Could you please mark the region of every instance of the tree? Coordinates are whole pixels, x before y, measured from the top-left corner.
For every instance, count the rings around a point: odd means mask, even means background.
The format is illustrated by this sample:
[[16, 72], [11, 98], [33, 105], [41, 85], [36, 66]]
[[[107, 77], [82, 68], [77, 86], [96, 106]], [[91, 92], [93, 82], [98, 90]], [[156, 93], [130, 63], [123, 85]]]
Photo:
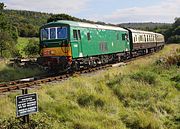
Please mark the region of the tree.
[[17, 35], [17, 29], [9, 23], [7, 17], [4, 15], [3, 10], [5, 6], [4, 3], [0, 3], [0, 51], [1, 57], [4, 57], [3, 52], [4, 51], [5, 51], [6, 49], [7, 53], [12, 54], [14, 54], [12, 53], [16, 50], [14, 48], [17, 41], [18, 36]]
[[26, 55], [30, 56], [34, 56], [38, 55], [39, 51], [39, 46], [38, 41], [34, 40], [35, 39], [30, 39], [28, 44], [24, 49]]
[[61, 20], [66, 20], [77, 21], [81, 21], [79, 18], [73, 17], [69, 15], [65, 14], [55, 14], [57, 15], [53, 15], [47, 20], [48, 24], [50, 22]]
[[175, 18], [175, 21], [172, 25], [165, 33], [166, 38], [168, 43], [180, 43], [180, 18]]
[[180, 26], [180, 16], [179, 18], [175, 18], [175, 23], [174, 21], [173, 27], [177, 27]]
[[2, 28], [4, 23], [4, 17], [2, 11], [3, 10], [5, 6], [4, 7], [4, 3], [0, 3], [0, 48], [1, 58], [3, 55], [3, 50], [5, 50], [5, 44], [6, 38], [6, 34], [2, 32]]
[[0, 2], [0, 9], [1, 11], [7, 6], [3, 5], [5, 4]]
[[1, 52], [0, 56], [3, 57], [3, 50], [7, 49], [6, 48], [6, 40], [9, 38], [5, 37], [8, 35], [4, 34], [6, 33], [0, 32], [0, 40], [1, 38], [0, 43], [0, 54]]
[[14, 54], [15, 52], [16, 54], [15, 44], [14, 40], [9, 33], [10, 32], [5, 31], [3, 32], [1, 32], [0, 35], [0, 56], [3, 57], [4, 57], [3, 52], [4, 51], [6, 51], [6, 55], [8, 55], [13, 56]]
[[175, 35], [170, 37], [169, 37], [167, 42], [170, 43], [179, 43], [180, 41], [180, 35]]

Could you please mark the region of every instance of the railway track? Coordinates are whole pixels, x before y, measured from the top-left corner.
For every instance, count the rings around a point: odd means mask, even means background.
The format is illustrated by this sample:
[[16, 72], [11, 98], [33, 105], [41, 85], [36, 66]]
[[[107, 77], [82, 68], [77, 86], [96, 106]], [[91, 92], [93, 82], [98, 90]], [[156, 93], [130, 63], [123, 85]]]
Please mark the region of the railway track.
[[[37, 78], [38, 77], [32, 78], [22, 79], [20, 80], [7, 82], [7, 83], [0, 84], [0, 93], [10, 92], [15, 90], [19, 90], [25, 88], [29, 88], [27, 87], [31, 88], [33, 86], [45, 83], [56, 81], [60, 81], [68, 79], [68, 78], [73, 76], [74, 75], [88, 73], [94, 72], [98, 70], [102, 70], [107, 68], [110, 67], [111, 67], [115, 64], [108, 64], [106, 65], [97, 67], [83, 70], [82, 71], [78, 71], [74, 73], [70, 73], [62, 75], [52, 76], [41, 77]], [[143, 56], [139, 56], [134, 58], [131, 58], [120, 63], [128, 63], [137, 59], [146, 57], [151, 55], [154, 53], [151, 53]]]
[[47, 77], [40, 79], [33, 79], [27, 78], [26, 80], [28, 81], [19, 81], [21, 80], [16, 81], [12, 81], [7, 83], [1, 84], [0, 85], [0, 93], [8, 92], [16, 90], [20, 90], [21, 89], [30, 87], [41, 84], [55, 81], [60, 81], [68, 79], [68, 78], [73, 76], [74, 75], [80, 74], [93, 72], [101, 69], [104, 69], [111, 66], [109, 65], [104, 65], [106, 66], [97, 67], [85, 70], [80, 71], [73, 73], [67, 74], [51, 77]]

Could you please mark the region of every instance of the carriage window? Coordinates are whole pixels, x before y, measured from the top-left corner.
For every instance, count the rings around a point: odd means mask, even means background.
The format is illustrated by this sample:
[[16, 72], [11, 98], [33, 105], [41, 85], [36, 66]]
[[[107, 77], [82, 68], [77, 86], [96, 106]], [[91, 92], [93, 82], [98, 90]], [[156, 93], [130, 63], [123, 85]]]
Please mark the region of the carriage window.
[[48, 38], [49, 32], [47, 28], [43, 29], [41, 29], [41, 40], [47, 40]]
[[76, 40], [78, 40], [78, 37], [77, 30], [73, 30], [73, 38]]
[[90, 33], [88, 31], [87, 35], [87, 39], [90, 40], [91, 40]]
[[57, 28], [57, 39], [66, 39], [67, 37], [67, 27], [59, 27], [61, 28]]
[[56, 28], [50, 28], [50, 39], [56, 39]]
[[140, 41], [142, 41], [143, 38], [142, 35], [140, 35], [139, 40]]

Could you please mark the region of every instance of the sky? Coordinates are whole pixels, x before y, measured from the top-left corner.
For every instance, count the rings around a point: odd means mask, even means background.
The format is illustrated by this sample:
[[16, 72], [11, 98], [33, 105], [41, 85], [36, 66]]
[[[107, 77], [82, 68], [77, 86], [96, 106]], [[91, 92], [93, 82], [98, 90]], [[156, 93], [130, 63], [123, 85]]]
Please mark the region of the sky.
[[0, 0], [0, 2], [6, 3], [5, 4], [7, 9], [27, 10], [34, 11], [52, 13], [57, 14], [64, 13], [80, 18], [82, 18], [95, 21], [100, 21], [108, 23], [116, 24], [120, 23], [139, 22], [154, 22], [169, 23], [173, 23], [175, 17], [180, 17], [180, 0]]

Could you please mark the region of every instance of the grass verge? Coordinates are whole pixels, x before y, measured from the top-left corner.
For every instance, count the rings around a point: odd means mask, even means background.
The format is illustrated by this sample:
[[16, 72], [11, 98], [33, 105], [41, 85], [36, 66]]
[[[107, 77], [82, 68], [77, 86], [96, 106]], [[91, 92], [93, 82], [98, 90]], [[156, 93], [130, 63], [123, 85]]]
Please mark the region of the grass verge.
[[15, 118], [15, 109], [14, 100], [16, 95], [21, 93], [10, 93], [1, 97], [0, 104], [0, 128], [42, 128], [57, 129], [61, 128], [68, 129], [124, 129], [128, 128], [137, 129], [176, 129], [180, 128], [179, 120], [180, 120], [179, 102], [180, 98], [179, 89], [179, 75], [180, 71], [178, 65], [179, 59], [173, 59], [172, 63], [168, 60], [169, 56], [175, 57], [179, 55], [179, 45], [168, 45], [160, 52], [152, 56], [137, 60], [132, 62], [126, 66], [118, 68], [111, 68], [108, 70], [99, 72], [95, 75], [73, 77], [66, 81], [59, 83], [52, 83], [44, 85], [39, 90], [30, 90], [30, 92], [37, 92], [39, 97], [39, 113], [31, 115], [31, 123], [23, 125], [20, 120]]

